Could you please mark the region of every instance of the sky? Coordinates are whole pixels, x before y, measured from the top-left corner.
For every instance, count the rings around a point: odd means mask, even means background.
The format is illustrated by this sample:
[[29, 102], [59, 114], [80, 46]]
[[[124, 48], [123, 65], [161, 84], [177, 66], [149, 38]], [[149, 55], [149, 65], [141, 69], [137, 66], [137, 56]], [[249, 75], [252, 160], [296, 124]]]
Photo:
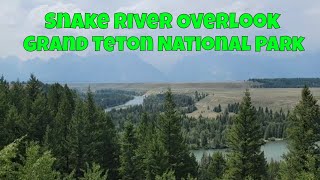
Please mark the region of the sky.
[[[60, 52], [37, 52], [29, 53], [24, 50], [22, 45], [24, 38], [30, 35], [72, 35], [77, 36], [82, 35], [88, 37], [95, 35], [111, 36], [120, 35], [134, 36], [145, 35], [157, 36], [162, 35], [199, 35], [204, 36], [208, 35], [212, 36], [219, 35], [247, 35], [251, 36], [260, 35], [274, 35], [305, 36], [304, 46], [307, 54], [316, 54], [320, 53], [320, 47], [318, 42], [320, 41], [320, 1], [308, 0], [275, 1], [265, 0], [258, 1], [238, 0], [205, 0], [201, 1], [185, 0], [120, 0], [116, 1], [86, 0], [22, 0], [5, 0], [0, 7], [0, 25], [1, 29], [0, 38], [3, 41], [0, 44], [0, 57], [16, 56], [22, 61], [26, 61], [35, 58], [46, 60], [59, 57], [64, 54]], [[175, 27], [169, 30], [152, 30], [148, 29], [138, 30], [115, 30], [111, 29], [105, 30], [72, 30], [68, 29], [48, 30], [44, 28], [44, 17], [46, 12], [67, 12], [71, 13], [78, 12], [100, 13], [105, 12], [112, 14], [116, 12], [139, 13], [145, 12], [147, 13], [154, 12], [158, 13], [165, 12], [169, 12], [175, 15], [183, 13], [234, 12], [238, 14], [245, 13], [266, 13], [270, 12], [282, 14], [279, 20], [282, 29], [277, 30], [255, 29], [257, 28], [230, 30], [212, 30], [200, 29], [196, 30], [192, 29], [183, 30]], [[152, 65], [162, 71], [166, 71], [175, 64], [187, 57], [197, 56], [200, 52], [138, 52], [133, 52], [144, 61]], [[259, 53], [251, 52], [251, 56], [296, 56], [301, 53], [281, 53], [277, 52]], [[88, 50], [83, 52], [79, 52], [78, 55], [85, 57], [93, 56], [94, 52]], [[107, 55], [111, 53], [98, 52]]]

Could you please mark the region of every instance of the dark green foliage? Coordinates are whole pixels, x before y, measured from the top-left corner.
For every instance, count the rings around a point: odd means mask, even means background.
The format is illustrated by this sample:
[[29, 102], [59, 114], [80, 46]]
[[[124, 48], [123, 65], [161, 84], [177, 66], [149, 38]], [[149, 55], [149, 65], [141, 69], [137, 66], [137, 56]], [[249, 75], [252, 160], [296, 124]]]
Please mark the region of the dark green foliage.
[[[66, 86], [58, 84], [47, 85], [40, 82], [33, 74], [27, 83], [14, 82], [10, 84], [0, 77], [0, 154], [0, 179], [107, 179], [181, 179], [251, 179], [293, 179], [317, 179], [319, 175], [319, 153], [316, 143], [319, 139], [319, 107], [308, 89], [304, 88], [302, 99], [290, 116], [289, 124], [287, 121], [288, 113], [260, 107], [256, 108], [252, 106], [248, 91], [242, 103], [229, 104], [225, 110], [218, 106], [220, 113], [216, 118], [207, 118], [203, 117], [195, 118], [188, 117], [186, 113], [191, 112], [196, 101], [203, 99], [208, 94], [196, 92], [195, 98], [184, 95], [173, 95], [170, 90], [164, 95], [157, 95], [146, 98], [144, 104], [120, 110], [114, 110], [107, 113], [96, 104], [97, 96], [89, 90], [87, 94], [81, 97]], [[263, 143], [262, 139], [279, 138], [289, 137], [290, 152], [286, 157], [286, 161], [281, 163], [272, 162], [267, 166], [260, 148]], [[189, 148], [224, 148], [228, 145], [232, 151], [230, 156], [225, 159], [220, 153], [209, 156], [204, 156], [199, 166]], [[24, 143], [19, 143], [23, 140], [15, 140], [25, 136]], [[114, 96], [114, 103], [118, 97]], [[98, 98], [104, 98], [105, 94]]]
[[166, 94], [166, 98], [164, 108], [164, 112], [165, 113], [161, 114], [158, 126], [159, 130], [159, 142], [166, 152], [163, 158], [167, 160], [168, 164], [166, 166], [168, 170], [173, 170], [177, 179], [184, 177], [185, 178], [189, 175], [187, 174], [195, 175], [195, 172], [191, 172], [196, 169], [195, 164], [191, 162], [196, 160], [190, 156], [189, 151], [182, 135], [181, 130], [182, 125], [181, 124], [181, 119], [177, 113], [176, 108], [171, 91], [169, 90]]
[[125, 126], [125, 130], [122, 139], [121, 143], [120, 168], [120, 174], [123, 180], [133, 180], [140, 176], [138, 176], [138, 163], [136, 155], [137, 146], [137, 140], [135, 136], [135, 132], [134, 127], [131, 123], [127, 123]]
[[[161, 112], [163, 112], [165, 109], [165, 103], [166, 95], [164, 94], [158, 94], [156, 95], [151, 95], [145, 98], [144, 101], [143, 105], [146, 111], [154, 113]], [[173, 102], [176, 104], [180, 111], [187, 113], [188, 113], [192, 112], [196, 110], [196, 108], [194, 105], [195, 103], [191, 96], [184, 95], [178, 94], [174, 94], [172, 98], [173, 98]]]
[[154, 134], [155, 130], [154, 125], [149, 118], [148, 114], [143, 112], [140, 123], [138, 124], [136, 136], [137, 138], [137, 144], [138, 144], [136, 152], [137, 166], [137, 172], [138, 170], [137, 177], [141, 178], [146, 177], [147, 171], [149, 169], [147, 161], [149, 157], [148, 155], [149, 151], [151, 148], [152, 141], [155, 135]]
[[22, 143], [20, 142], [25, 138], [21, 138], [8, 145], [1, 150], [0, 151], [0, 179], [6, 179], [10, 180], [21, 179], [39, 179], [54, 180], [59, 178], [59, 173], [53, 169], [53, 166], [55, 159], [49, 151], [42, 151], [40, 146], [34, 143], [29, 143], [25, 149], [25, 154], [19, 154], [19, 147]]
[[297, 177], [306, 173], [315, 176], [319, 176], [319, 148], [316, 142], [319, 141], [320, 123], [320, 110], [316, 100], [310, 92], [309, 88], [305, 87], [302, 91], [302, 98], [290, 116], [289, 121], [289, 126], [287, 131], [289, 140], [289, 153], [285, 157], [286, 161], [283, 167], [283, 172], [282, 177], [285, 179], [291, 179]]
[[67, 98], [68, 94], [64, 92], [61, 102], [58, 103], [58, 108], [57, 112], [53, 121], [48, 127], [48, 140], [49, 148], [52, 149], [53, 154], [58, 158], [57, 161], [57, 166], [59, 170], [60, 168], [62, 172], [69, 172], [71, 171], [70, 166], [70, 142], [68, 138], [70, 136], [71, 132], [71, 121], [73, 113], [73, 109], [72, 106], [73, 102], [73, 98]]
[[220, 104], [216, 107], [214, 107], [213, 111], [218, 113], [222, 112], [222, 108]]
[[228, 112], [236, 113], [236, 115], [239, 111], [240, 103], [236, 103], [232, 104], [228, 104], [227, 109]]
[[194, 96], [195, 101], [199, 101], [209, 95], [210, 94], [204, 93], [200, 93], [197, 91], [195, 91], [195, 98]]
[[278, 162], [273, 160], [272, 159], [270, 163], [268, 163], [268, 178], [266, 179], [271, 180], [275, 180], [280, 179], [280, 162]]
[[254, 82], [255, 84], [251, 85], [254, 87], [265, 88], [302, 88], [306, 85], [310, 87], [320, 87], [320, 78], [276, 78], [274, 79], [249, 79], [250, 82]]
[[215, 180], [222, 179], [226, 168], [226, 161], [223, 156], [222, 153], [215, 153], [211, 156], [204, 154], [203, 156], [200, 163], [198, 179], [201, 180]]
[[209, 165], [208, 169], [209, 175], [211, 178], [212, 179], [222, 179], [224, 173], [226, 168], [226, 161], [223, 156], [222, 153], [215, 153], [212, 155], [212, 159], [210, 164]]
[[228, 144], [231, 150], [231, 152], [228, 158], [228, 166], [225, 174], [225, 178], [230, 179], [244, 179], [248, 178], [257, 179], [262, 179], [266, 177], [266, 161], [263, 152], [261, 152], [261, 147], [264, 143], [262, 139], [263, 139], [263, 133], [259, 122], [256, 116], [256, 112], [251, 102], [250, 94], [247, 90], [240, 106], [240, 111], [235, 119], [231, 128], [228, 134]]
[[106, 172], [102, 169], [101, 169], [100, 165], [93, 163], [91, 168], [87, 163], [87, 167], [85, 172], [84, 170], [84, 176], [78, 179], [83, 180], [107, 180], [108, 178], [107, 179], [108, 175], [108, 172]]

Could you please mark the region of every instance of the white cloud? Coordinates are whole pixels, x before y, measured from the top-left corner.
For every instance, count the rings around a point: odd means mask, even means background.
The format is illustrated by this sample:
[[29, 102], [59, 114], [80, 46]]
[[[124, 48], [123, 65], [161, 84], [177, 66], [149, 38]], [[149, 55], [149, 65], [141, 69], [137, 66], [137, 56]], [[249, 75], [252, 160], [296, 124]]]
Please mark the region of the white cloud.
[[[72, 1], [56, 0], [58, 1], [44, 0], [32, 0], [28, 1], [20, 0], [10, 0], [0, 6], [0, 24], [1, 30], [0, 37], [2, 41], [0, 48], [0, 56], [16, 55], [24, 59], [34, 57], [47, 58], [61, 55], [61, 53], [52, 52], [50, 53], [28, 53], [23, 50], [22, 44], [23, 40], [27, 35], [36, 34], [52, 35], [56, 34], [61, 35], [67, 34], [74, 35], [84, 35], [89, 37], [93, 35], [143, 35], [150, 35], [154, 36], [163, 35], [218, 35], [216, 34], [248, 35], [253, 36], [257, 34], [263, 34], [268, 35], [272, 34], [301, 35], [306, 36], [305, 44], [308, 51], [319, 51], [320, 49], [317, 44], [320, 39], [320, 21], [317, 20], [320, 16], [320, 2], [315, 2], [311, 0], [293, 0], [289, 2], [285, 1], [269, 1], [265, 0], [261, 1], [229, 0], [222, 1], [214, 0], [195, 1], [191, 0], [182, 0], [178, 1], [168, 0], [129, 0], [117, 1], [110, 3], [110, 1], [101, 1], [97, 0], [91, 1], [84, 0]], [[224, 30], [182, 30], [175, 28], [168, 30], [151, 30], [147, 29], [141, 30], [74, 30], [46, 30], [44, 27], [44, 16], [48, 11], [65, 12], [97, 12], [95, 13], [105, 12], [112, 14], [119, 11], [136, 13], [147, 12], [171, 12], [176, 16], [181, 13], [218, 12], [222, 11], [242, 13], [245, 12], [256, 13], [261, 12], [265, 13], [270, 12], [278, 12], [282, 14], [280, 21], [282, 27], [281, 30], [260, 30], [256, 29]], [[145, 60], [157, 66], [162, 66], [166, 67], [174, 62], [163, 61], [162, 57], [171, 60], [175, 60], [180, 59], [184, 56], [192, 55], [193, 53], [172, 52], [168, 53], [158, 52], [144, 53], [136, 52]], [[87, 51], [81, 54], [86, 55]]]

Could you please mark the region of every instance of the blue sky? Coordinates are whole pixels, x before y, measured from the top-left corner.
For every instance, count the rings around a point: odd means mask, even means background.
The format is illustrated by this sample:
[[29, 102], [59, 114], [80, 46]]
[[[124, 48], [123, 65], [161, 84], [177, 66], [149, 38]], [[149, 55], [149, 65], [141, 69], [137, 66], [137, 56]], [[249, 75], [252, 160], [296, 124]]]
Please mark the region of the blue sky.
[[[320, 54], [320, 48], [319, 43], [320, 39], [320, 1], [308, 0], [275, 1], [265, 0], [258, 1], [238, 0], [206, 0], [202, 1], [184, 0], [121, 0], [117, 1], [85, 0], [27, 0], [6, 0], [0, 7], [0, 25], [1, 29], [0, 38], [3, 41], [0, 45], [0, 55], [3, 59], [8, 56], [16, 56], [23, 61], [38, 58], [45, 61], [51, 58], [59, 58], [64, 53], [52, 52], [28, 53], [23, 50], [22, 43], [25, 37], [29, 35], [83, 35], [89, 37], [93, 35], [101, 35], [105, 36], [112, 35], [150, 35], [155, 37], [161, 35], [200, 35], [204, 36], [209, 35], [213, 36], [218, 35], [248, 35], [253, 37], [256, 35], [287, 35], [291, 36], [295, 35], [307, 37], [304, 43], [306, 50], [303, 54]], [[105, 12], [112, 14], [119, 11], [131, 13], [154, 12], [170, 12], [176, 15], [181, 13], [232, 12], [243, 13], [247, 12], [252, 13], [264, 13], [273, 12], [282, 14], [279, 21], [281, 26], [281, 30], [272, 30], [249, 28], [251, 29], [225, 30], [207, 30], [203, 29], [197, 30], [190, 29], [186, 30], [182, 30], [175, 27], [169, 30], [115, 30], [111, 29], [105, 30], [48, 30], [44, 28], [44, 15], [49, 11], [62, 12], [93, 12], [98, 13]], [[201, 56], [202, 52], [133, 52], [142, 60], [152, 65], [158, 69], [164, 72], [170, 71], [173, 66], [186, 58]], [[301, 53], [281, 53], [275, 52], [253, 53], [248, 54], [252, 57], [270, 56], [272, 58], [301, 56]], [[80, 56], [87, 57], [95, 55], [92, 51], [88, 50], [77, 54]], [[110, 54], [105, 52], [99, 52], [107, 56]], [[228, 52], [221, 53], [216, 52], [221, 56]], [[241, 53], [241, 55], [247, 55], [248, 53]]]

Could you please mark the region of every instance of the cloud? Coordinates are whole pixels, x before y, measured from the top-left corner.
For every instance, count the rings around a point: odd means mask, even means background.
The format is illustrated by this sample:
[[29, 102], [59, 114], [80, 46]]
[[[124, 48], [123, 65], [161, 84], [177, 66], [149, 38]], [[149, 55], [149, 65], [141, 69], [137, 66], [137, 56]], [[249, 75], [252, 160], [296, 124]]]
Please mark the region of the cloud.
[[[200, 35], [204, 36], [209, 35], [248, 35], [252, 36], [257, 35], [301, 35], [306, 36], [305, 45], [308, 52], [320, 52], [320, 47], [317, 45], [320, 40], [320, 22], [318, 20], [320, 9], [320, 2], [316, 2], [312, 0], [303, 0], [305, 1], [294, 0], [289, 3], [285, 1], [272, 1], [264, 0], [260, 1], [232, 0], [218, 1], [220, 0], [205, 0], [201, 1], [185, 0], [176, 1], [170, 0], [126, 0], [113, 2], [96, 0], [92, 1], [83, 0], [73, 1], [55, 0], [57, 1], [45, 0], [31, 0], [27, 1], [21, 0], [9, 0], [0, 7], [0, 24], [1, 30], [0, 37], [2, 41], [0, 48], [0, 56], [10, 56], [14, 55], [24, 59], [37, 57], [45, 59], [59, 56], [63, 53], [52, 52], [28, 53], [23, 50], [22, 44], [23, 40], [26, 36], [35, 34], [52, 35], [83, 35], [89, 37], [93, 35], [101, 35], [105, 36], [110, 35], [149, 35], [153, 36], [166, 35]], [[181, 13], [220, 12], [236, 12], [240, 14], [245, 12], [256, 13], [261, 12], [265, 13], [270, 12], [278, 12], [282, 14], [280, 20], [281, 30], [249, 29], [225, 30], [205, 30], [207, 29], [195, 30], [191, 29], [185, 30], [178, 29], [177, 26], [169, 30], [152, 30], [148, 29], [138, 30], [72, 30], [68, 29], [58, 30], [46, 30], [44, 27], [44, 15], [49, 11], [64, 12], [93, 12], [97, 13], [106, 12], [110, 14], [121, 11], [130, 13], [153, 12], [171, 12], [176, 16]], [[146, 61], [158, 67], [162, 66], [167, 68], [183, 57], [193, 55], [198, 53], [192, 52], [169, 52], [165, 53], [161, 52], [135, 52]], [[85, 56], [94, 52], [87, 51], [78, 54]], [[166, 61], [162, 60], [166, 57]]]

